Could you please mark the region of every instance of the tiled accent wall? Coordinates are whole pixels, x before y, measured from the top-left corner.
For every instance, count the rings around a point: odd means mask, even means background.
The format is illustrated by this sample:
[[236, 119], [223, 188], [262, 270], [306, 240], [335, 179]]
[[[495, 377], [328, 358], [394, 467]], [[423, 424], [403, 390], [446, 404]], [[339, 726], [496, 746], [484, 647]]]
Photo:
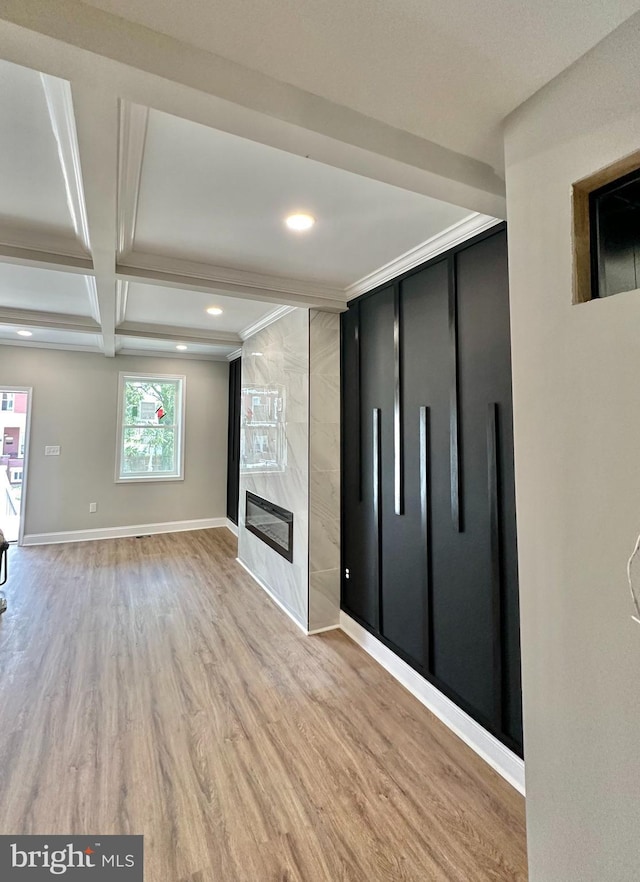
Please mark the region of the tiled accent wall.
[[309, 508], [309, 631], [338, 625], [340, 604], [340, 331], [340, 315], [311, 310], [310, 315], [310, 456], [309, 467], [310, 485]]
[[[241, 561], [272, 593], [304, 628], [312, 631], [337, 625], [339, 620], [340, 590], [340, 320], [337, 314], [295, 309], [246, 341], [243, 346], [242, 371], [243, 410], [241, 414], [241, 450], [238, 554]], [[252, 396], [260, 397], [261, 390], [272, 390], [282, 402], [281, 420], [284, 438], [282, 461], [267, 470], [250, 469], [241, 452], [249, 448], [256, 433], [256, 414], [252, 409]], [[294, 515], [294, 543], [293, 564], [244, 528], [246, 490], [292, 511]]]
[[[242, 383], [244, 410], [241, 414], [241, 446], [238, 553], [240, 560], [278, 599], [304, 628], [308, 628], [309, 494], [309, 311], [302, 309], [295, 309], [244, 342], [242, 364]], [[242, 448], [249, 443], [256, 429], [247, 426], [254, 414], [249, 414], [251, 390], [278, 390], [282, 409], [280, 418], [284, 428], [280, 462], [271, 469], [259, 471], [249, 469], [242, 459]], [[293, 564], [244, 528], [245, 503], [248, 490], [293, 512], [294, 518], [294, 547]]]

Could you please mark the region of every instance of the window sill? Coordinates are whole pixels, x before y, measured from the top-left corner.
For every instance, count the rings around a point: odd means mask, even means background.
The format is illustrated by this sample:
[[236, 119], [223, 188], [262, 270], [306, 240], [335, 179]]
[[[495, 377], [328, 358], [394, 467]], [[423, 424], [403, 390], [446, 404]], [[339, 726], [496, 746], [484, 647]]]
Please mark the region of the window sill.
[[184, 481], [184, 475], [170, 476], [154, 475], [147, 477], [148, 476], [133, 475], [130, 477], [115, 477], [115, 483], [125, 484], [136, 483], [151, 483]]

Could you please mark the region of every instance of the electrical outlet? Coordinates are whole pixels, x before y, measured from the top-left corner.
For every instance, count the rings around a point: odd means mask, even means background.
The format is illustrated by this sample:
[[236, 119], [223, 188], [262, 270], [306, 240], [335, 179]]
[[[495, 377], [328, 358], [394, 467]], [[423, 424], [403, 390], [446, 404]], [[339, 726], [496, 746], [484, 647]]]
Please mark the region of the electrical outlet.
[[45, 446], [45, 456], [60, 456], [60, 445], [54, 445], [52, 446]]
[[97, 511], [97, 503], [93, 502], [89, 504], [89, 512], [92, 513], [96, 513]]

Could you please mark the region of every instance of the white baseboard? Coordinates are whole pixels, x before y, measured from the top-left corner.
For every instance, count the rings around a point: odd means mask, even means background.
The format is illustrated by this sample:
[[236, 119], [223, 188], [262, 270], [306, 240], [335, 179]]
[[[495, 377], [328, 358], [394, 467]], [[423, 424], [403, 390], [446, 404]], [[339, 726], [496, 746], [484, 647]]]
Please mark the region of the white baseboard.
[[89, 530], [83, 530], [24, 535], [22, 546], [30, 546], [90, 541], [146, 535], [207, 529], [227, 526], [227, 518], [207, 518], [190, 520], [139, 525], [100, 528]]
[[340, 613], [340, 628], [377, 661], [450, 729], [521, 793], [525, 795], [525, 766], [523, 761], [424, 678], [375, 637], [344, 612]]
[[235, 524], [228, 517], [226, 520], [226, 526], [229, 531], [238, 538], [238, 526]]

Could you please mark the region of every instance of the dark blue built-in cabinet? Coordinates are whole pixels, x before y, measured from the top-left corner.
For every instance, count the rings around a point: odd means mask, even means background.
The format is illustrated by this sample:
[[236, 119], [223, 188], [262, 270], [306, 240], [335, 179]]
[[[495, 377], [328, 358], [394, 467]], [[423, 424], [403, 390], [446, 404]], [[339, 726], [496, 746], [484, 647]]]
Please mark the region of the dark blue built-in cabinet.
[[351, 303], [342, 317], [342, 608], [513, 750], [522, 756], [522, 725], [516, 524], [514, 482], [510, 340], [506, 227], [501, 225]]

